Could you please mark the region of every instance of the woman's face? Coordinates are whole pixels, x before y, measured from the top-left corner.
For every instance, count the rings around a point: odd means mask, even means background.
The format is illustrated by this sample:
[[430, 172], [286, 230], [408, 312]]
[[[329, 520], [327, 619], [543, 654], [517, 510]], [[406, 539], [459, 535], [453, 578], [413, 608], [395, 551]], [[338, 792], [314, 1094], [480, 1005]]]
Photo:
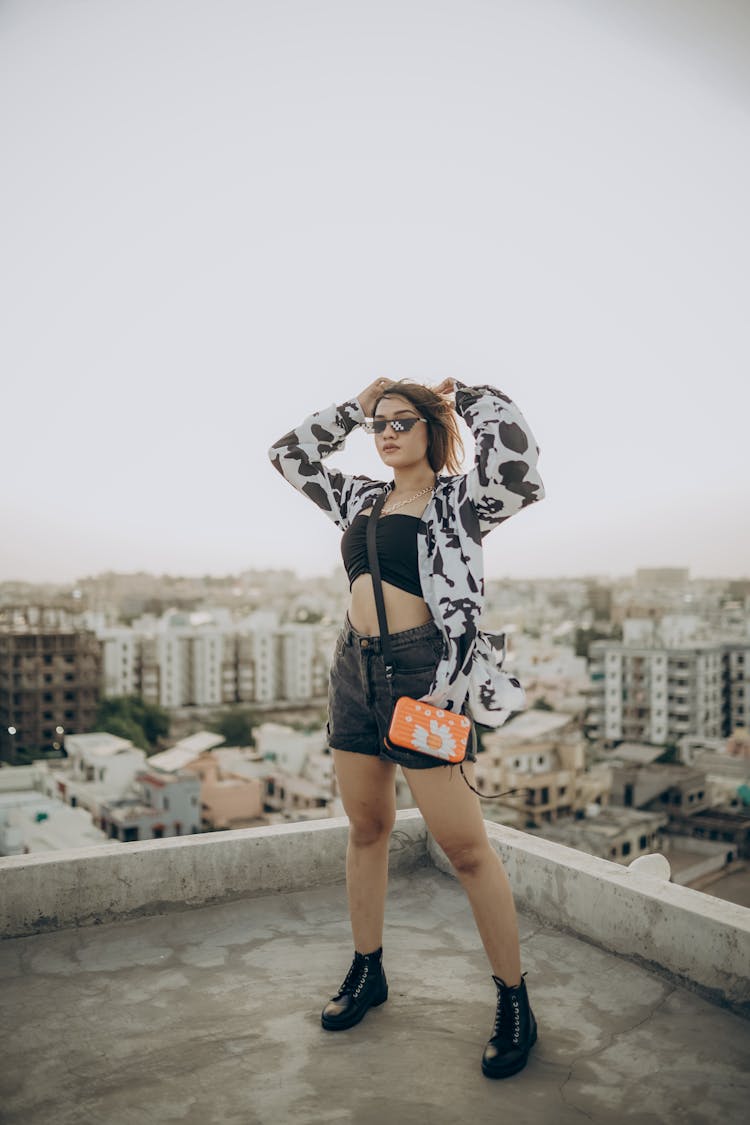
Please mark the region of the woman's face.
[[382, 461], [391, 468], [407, 468], [427, 460], [428, 434], [427, 421], [417, 421], [410, 430], [394, 428], [391, 422], [400, 420], [419, 419], [423, 417], [415, 406], [407, 399], [399, 395], [389, 395], [380, 399], [377, 405], [373, 421], [387, 421], [384, 432], [375, 434], [375, 444]]

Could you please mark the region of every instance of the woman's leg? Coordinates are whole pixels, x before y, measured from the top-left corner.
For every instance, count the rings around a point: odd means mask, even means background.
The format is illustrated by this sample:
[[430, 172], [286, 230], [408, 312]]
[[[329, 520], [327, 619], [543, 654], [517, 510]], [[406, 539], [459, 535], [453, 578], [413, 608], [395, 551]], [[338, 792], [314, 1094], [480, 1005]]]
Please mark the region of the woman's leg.
[[346, 862], [346, 877], [349, 908], [355, 950], [366, 954], [382, 947], [385, 903], [388, 875], [389, 840], [396, 814], [395, 785], [395, 764], [373, 756], [334, 749], [333, 754], [339, 792], [350, 823]]
[[[480, 935], [494, 975], [510, 986], [517, 986], [521, 980], [520, 950], [516, 912], [509, 882], [501, 861], [489, 844], [478, 798], [469, 788], [458, 770], [442, 766], [428, 769], [403, 769], [414, 799], [430, 831], [451, 862], [468, 896]], [[476, 785], [473, 762], [464, 762], [464, 770], [470, 782]]]

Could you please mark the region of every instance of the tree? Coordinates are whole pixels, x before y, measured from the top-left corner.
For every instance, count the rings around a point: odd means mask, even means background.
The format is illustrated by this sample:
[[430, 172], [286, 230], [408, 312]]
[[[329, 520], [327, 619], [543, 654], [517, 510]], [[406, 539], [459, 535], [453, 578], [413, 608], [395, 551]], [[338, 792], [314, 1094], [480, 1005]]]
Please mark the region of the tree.
[[253, 729], [258, 723], [257, 717], [251, 710], [235, 707], [223, 712], [215, 714], [207, 723], [208, 729], [224, 736], [227, 744], [231, 746], [254, 746]]
[[542, 696], [536, 699], [532, 705], [532, 709], [535, 709], [543, 711], [550, 711], [554, 710], [553, 706], [548, 703], [545, 697]]
[[170, 723], [169, 714], [157, 705], [147, 703], [138, 696], [108, 697], [100, 701], [95, 720], [95, 728], [128, 739], [140, 748], [152, 752], [158, 748], [159, 740], [168, 736]]

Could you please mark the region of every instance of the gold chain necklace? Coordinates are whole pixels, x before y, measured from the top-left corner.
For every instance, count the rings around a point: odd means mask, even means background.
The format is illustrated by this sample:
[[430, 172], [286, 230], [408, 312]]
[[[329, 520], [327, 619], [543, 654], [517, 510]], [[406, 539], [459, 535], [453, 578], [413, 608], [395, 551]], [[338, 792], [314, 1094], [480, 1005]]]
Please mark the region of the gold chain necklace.
[[435, 484], [433, 484], [425, 488], [403, 501], [392, 506], [386, 511], [385, 506], [381, 512], [381, 515], [385, 515], [390, 514], [398, 509], [407, 505], [419, 498], [434, 490]]

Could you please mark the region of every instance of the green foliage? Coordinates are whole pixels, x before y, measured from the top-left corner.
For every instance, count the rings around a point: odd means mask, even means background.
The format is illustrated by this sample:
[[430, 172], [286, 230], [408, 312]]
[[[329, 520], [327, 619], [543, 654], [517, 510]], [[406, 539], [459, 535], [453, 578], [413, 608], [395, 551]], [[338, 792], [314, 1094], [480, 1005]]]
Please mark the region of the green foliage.
[[535, 709], [543, 711], [552, 711], [554, 710], [553, 706], [548, 703], [544, 697], [538, 697], [532, 705], [532, 709]]
[[618, 626], [613, 626], [610, 630], [604, 631], [594, 628], [577, 628], [575, 634], [575, 654], [580, 657], [588, 658], [589, 645], [594, 641], [599, 640], [606, 640], [617, 641], [622, 639], [622, 629]]
[[207, 723], [207, 728], [224, 736], [228, 746], [254, 746], [253, 729], [258, 723], [257, 717], [251, 710], [237, 707], [214, 715]]
[[147, 703], [138, 696], [123, 696], [102, 699], [98, 708], [95, 723], [95, 729], [129, 739], [137, 746], [147, 751], [152, 751], [158, 748], [159, 740], [167, 737], [169, 733], [170, 721], [168, 713], [157, 705]]

